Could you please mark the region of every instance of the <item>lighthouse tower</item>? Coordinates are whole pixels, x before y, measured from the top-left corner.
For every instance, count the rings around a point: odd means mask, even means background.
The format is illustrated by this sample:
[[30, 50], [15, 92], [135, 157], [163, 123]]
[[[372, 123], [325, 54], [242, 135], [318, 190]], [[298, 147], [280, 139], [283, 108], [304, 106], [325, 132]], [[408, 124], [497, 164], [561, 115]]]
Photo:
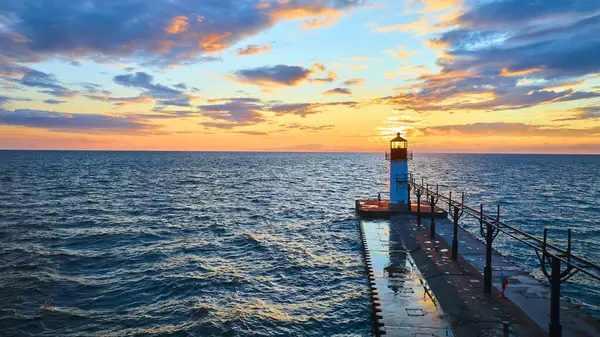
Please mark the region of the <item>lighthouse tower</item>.
[[408, 162], [409, 158], [408, 153], [408, 144], [407, 140], [401, 137], [400, 133], [397, 133], [397, 137], [391, 140], [390, 145], [390, 201], [389, 208], [403, 208], [410, 209], [410, 205], [408, 179]]

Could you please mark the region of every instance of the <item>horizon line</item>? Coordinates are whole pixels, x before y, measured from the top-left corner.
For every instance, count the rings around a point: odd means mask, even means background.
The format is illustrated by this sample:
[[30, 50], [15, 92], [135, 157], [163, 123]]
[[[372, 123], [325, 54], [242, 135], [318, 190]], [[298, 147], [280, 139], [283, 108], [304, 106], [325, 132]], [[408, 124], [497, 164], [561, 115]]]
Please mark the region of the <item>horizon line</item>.
[[[153, 149], [4, 149], [0, 148], [0, 151], [49, 151], [76, 152], [185, 152], [196, 153], [200, 152], [207, 153], [300, 153], [321, 153], [374, 154], [379, 154], [384, 155], [386, 151], [333, 151], [305, 150], [175, 150]], [[558, 153], [536, 152], [412, 152], [415, 154], [433, 155], [456, 154], [483, 154], [506, 155], [592, 155], [590, 156], [600, 155], [600, 152], [580, 153], [556, 152]]]

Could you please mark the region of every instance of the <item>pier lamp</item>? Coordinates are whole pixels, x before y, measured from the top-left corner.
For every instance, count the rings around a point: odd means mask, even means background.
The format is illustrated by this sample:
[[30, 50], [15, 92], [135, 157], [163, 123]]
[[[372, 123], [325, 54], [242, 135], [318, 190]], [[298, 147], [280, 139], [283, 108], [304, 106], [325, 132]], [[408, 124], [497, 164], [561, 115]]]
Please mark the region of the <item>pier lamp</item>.
[[408, 162], [409, 158], [408, 153], [408, 141], [402, 137], [398, 132], [396, 137], [390, 141], [390, 203], [388, 207], [396, 209], [400, 208], [405, 209], [410, 209], [409, 189], [408, 180]]

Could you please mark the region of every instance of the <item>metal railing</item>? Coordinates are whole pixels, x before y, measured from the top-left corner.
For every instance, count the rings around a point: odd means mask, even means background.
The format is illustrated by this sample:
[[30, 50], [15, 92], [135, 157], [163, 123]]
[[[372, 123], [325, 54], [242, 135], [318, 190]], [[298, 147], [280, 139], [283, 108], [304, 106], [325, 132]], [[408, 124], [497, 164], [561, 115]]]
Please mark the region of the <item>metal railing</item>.
[[[479, 209], [468, 206], [464, 202], [464, 192], [459, 200], [452, 199], [452, 191], [447, 196], [440, 194], [438, 185], [430, 185], [425, 183], [424, 179], [419, 183], [411, 173], [408, 184], [420, 201], [421, 196], [426, 196], [425, 200], [433, 206], [440, 202], [447, 204], [450, 216], [454, 223], [454, 231], [452, 245], [452, 259], [456, 260], [458, 240], [457, 235], [458, 219], [465, 215], [479, 220], [480, 232], [486, 243], [486, 265], [484, 269], [484, 293], [491, 293], [491, 266], [492, 242], [498, 234], [502, 233], [535, 250], [543, 272], [550, 282], [551, 287], [551, 314], [549, 330], [551, 337], [562, 336], [562, 328], [559, 322], [560, 302], [560, 284], [566, 281], [579, 272], [600, 281], [600, 265], [573, 254], [571, 250], [571, 230], [568, 229], [567, 248], [563, 249], [547, 242], [547, 229], [544, 229], [543, 239], [536, 237], [520, 229], [500, 221], [500, 208], [498, 204], [495, 216], [484, 213], [482, 204]], [[431, 235], [435, 236], [435, 222], [432, 216]], [[565, 269], [561, 271], [561, 264], [567, 265]], [[416, 214], [419, 221], [421, 214]]]

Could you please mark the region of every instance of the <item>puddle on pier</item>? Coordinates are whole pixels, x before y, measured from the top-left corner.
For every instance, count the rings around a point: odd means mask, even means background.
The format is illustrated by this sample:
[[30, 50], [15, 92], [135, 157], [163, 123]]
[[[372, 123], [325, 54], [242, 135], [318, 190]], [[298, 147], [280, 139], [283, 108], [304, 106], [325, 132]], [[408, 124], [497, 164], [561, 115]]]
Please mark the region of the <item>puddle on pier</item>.
[[414, 262], [396, 231], [390, 229], [389, 221], [361, 221], [361, 226], [366, 238], [367, 243], [366, 247], [371, 258], [373, 271], [375, 278], [375, 286], [381, 306], [381, 314], [384, 327], [380, 330], [384, 330], [387, 336], [433, 336], [456, 337], [445, 319], [436, 299]]

